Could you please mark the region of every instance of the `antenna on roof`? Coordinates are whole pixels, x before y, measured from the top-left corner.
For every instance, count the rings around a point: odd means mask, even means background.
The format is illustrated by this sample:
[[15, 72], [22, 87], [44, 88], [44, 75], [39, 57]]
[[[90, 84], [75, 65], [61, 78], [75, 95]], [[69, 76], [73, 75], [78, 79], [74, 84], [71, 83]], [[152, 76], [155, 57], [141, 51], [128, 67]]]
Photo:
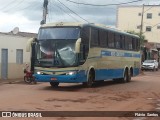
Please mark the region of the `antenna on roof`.
[[13, 34], [17, 34], [19, 32], [19, 28], [17, 27], [15, 27], [12, 31]]

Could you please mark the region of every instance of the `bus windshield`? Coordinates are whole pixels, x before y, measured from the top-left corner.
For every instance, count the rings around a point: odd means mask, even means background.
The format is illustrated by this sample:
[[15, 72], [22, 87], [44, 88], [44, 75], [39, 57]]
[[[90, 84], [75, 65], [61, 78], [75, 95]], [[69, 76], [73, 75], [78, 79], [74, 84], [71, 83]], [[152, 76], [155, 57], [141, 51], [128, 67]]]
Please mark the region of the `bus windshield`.
[[80, 32], [80, 28], [76, 27], [64, 27], [66, 28], [62, 27], [64, 28], [58, 27], [60, 28], [41, 28], [39, 31], [38, 37], [39, 41], [41, 39], [78, 39]]
[[38, 37], [38, 41], [36, 45], [36, 57], [35, 64], [36, 66], [45, 67], [63, 67], [76, 66], [78, 62], [77, 61], [77, 55], [75, 52], [75, 45], [76, 41], [79, 37], [80, 29], [78, 28], [44, 28], [40, 29]]

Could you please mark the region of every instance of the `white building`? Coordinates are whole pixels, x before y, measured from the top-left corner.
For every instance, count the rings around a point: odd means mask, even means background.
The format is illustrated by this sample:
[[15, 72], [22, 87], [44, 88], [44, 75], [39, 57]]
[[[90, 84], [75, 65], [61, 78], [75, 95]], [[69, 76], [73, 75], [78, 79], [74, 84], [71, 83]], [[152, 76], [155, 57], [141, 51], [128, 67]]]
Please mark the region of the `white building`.
[[12, 79], [16, 79], [23, 78], [24, 75], [23, 70], [25, 63], [30, 63], [30, 53], [28, 52], [26, 52], [26, 44], [28, 39], [32, 37], [36, 37], [36, 34], [30, 33], [20, 32], [12, 31], [14, 32], [6, 33], [0, 33], [0, 67], [0, 80]]
[[[153, 50], [155, 51], [160, 50], [160, 5], [144, 5], [144, 12], [142, 12], [143, 10], [143, 5], [137, 5], [135, 6], [119, 6], [117, 10], [117, 28], [123, 31], [134, 31], [138, 33], [140, 32], [141, 25], [141, 21], [143, 20], [142, 24], [143, 26], [142, 32], [145, 37], [146, 37], [147, 43], [143, 44], [146, 46], [144, 47], [150, 47], [146, 49], [148, 50], [148, 53], [152, 53], [152, 49]], [[153, 59], [152, 55], [148, 55], [152, 57]], [[142, 20], [142, 15], [143, 15], [143, 19]], [[158, 56], [155, 58], [158, 59]]]

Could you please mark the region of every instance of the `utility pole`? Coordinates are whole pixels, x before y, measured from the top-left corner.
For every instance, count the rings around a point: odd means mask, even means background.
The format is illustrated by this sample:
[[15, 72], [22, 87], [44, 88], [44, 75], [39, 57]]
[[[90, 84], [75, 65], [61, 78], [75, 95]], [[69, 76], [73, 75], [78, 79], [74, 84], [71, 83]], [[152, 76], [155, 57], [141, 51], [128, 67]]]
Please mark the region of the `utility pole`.
[[40, 23], [41, 25], [46, 23], [46, 17], [48, 13], [48, 7], [47, 9], [48, 5], [48, 0], [44, 0], [43, 7], [43, 18], [41, 22]]
[[143, 24], [144, 12], [144, 5], [143, 3], [142, 12], [141, 22], [140, 31], [140, 36], [141, 44], [143, 45], [142, 37], [143, 31]]
[[144, 45], [144, 41], [142, 41], [143, 28], [143, 24], [144, 12], [144, 5], [143, 3], [142, 12], [141, 22], [140, 33], [140, 39], [141, 43], [140, 41], [141, 45], [141, 48], [143, 48], [143, 54], [144, 58], [143, 56], [142, 61], [146, 60], [147, 56], [146, 47]]

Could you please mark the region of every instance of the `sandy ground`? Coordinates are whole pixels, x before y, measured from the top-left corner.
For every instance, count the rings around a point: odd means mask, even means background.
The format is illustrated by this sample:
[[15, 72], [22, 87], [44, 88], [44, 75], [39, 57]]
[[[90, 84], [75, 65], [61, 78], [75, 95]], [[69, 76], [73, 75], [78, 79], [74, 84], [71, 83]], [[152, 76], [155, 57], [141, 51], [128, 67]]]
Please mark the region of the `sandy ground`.
[[[144, 72], [144, 74], [137, 77], [132, 78], [132, 81], [129, 83], [122, 84], [111, 81], [107, 81], [102, 83], [95, 84], [93, 88], [85, 88], [80, 84], [62, 84], [57, 88], [53, 88], [47, 83], [39, 83], [35, 85], [29, 85], [22, 82], [13, 84], [4, 84], [0, 83], [0, 111], [160, 111], [160, 71], [156, 72]], [[46, 117], [44, 118], [23, 118], [25, 120], [54, 120], [52, 119], [61, 120], [80, 120], [84, 119], [91, 120], [146, 120], [158, 120], [157, 116], [153, 118], [151, 117], [131, 117], [127, 118], [121, 117], [99, 117], [101, 118], [95, 117], [54, 117], [50, 118]], [[23, 119], [21, 118], [5, 118], [7, 120], [14, 119], [18, 120]], [[0, 118], [0, 120], [3, 120], [4, 118]]]

